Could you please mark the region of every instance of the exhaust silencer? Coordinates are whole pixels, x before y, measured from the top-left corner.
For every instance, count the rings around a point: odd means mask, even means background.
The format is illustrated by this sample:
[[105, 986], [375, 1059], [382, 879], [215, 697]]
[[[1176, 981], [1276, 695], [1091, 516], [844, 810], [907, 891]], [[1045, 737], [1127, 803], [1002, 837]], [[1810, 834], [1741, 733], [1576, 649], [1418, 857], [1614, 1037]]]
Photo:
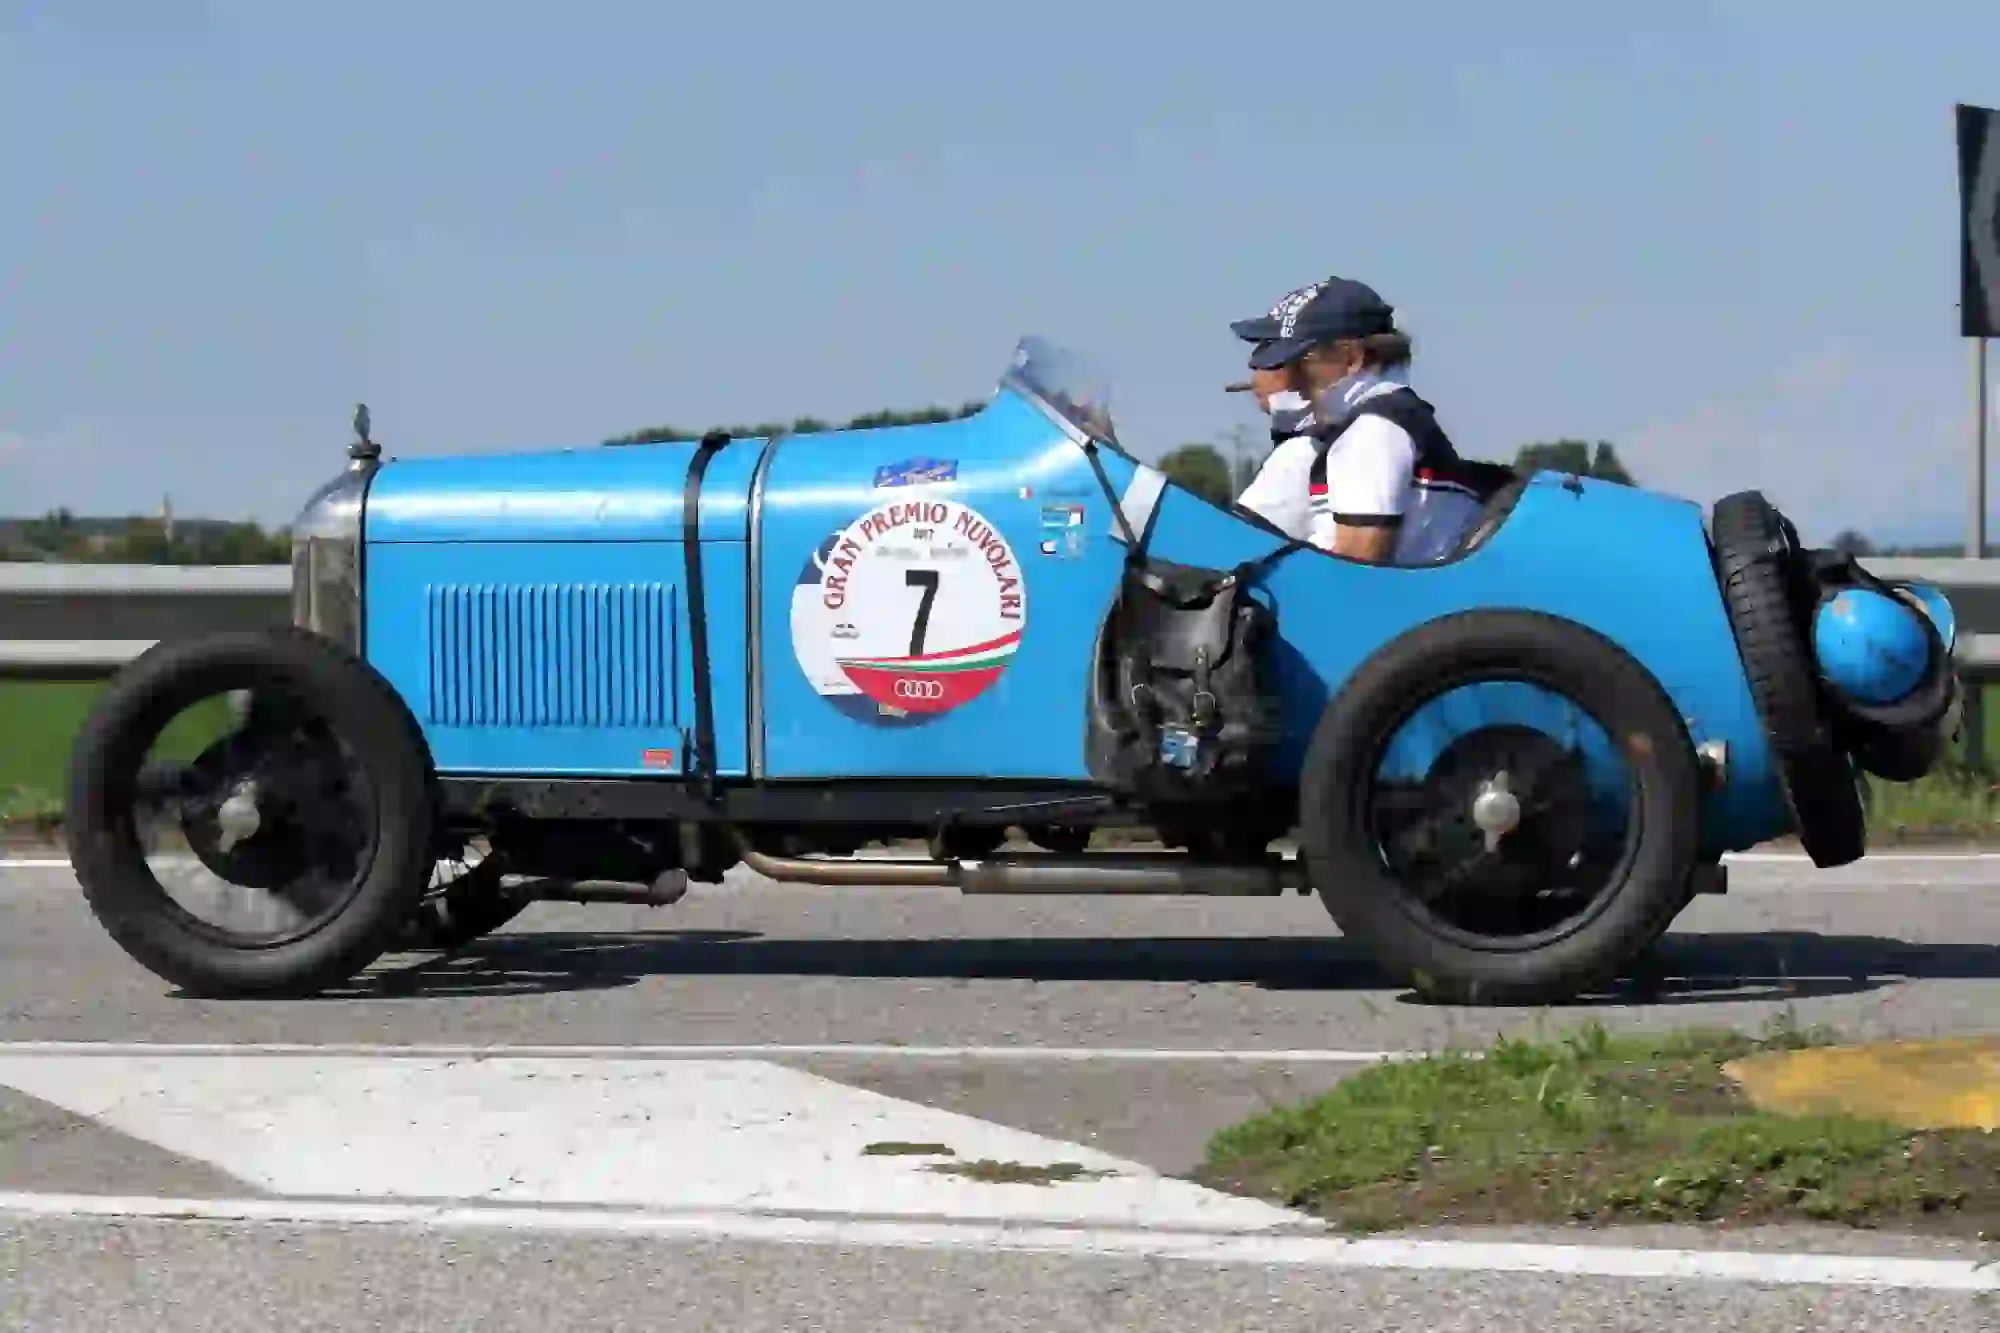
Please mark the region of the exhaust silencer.
[[1153, 895], [1246, 897], [1281, 895], [1288, 887], [1305, 888], [1303, 868], [1297, 860], [1271, 856], [1258, 862], [1208, 863], [1174, 852], [1107, 853], [1079, 855], [1036, 854], [956, 860], [829, 860], [771, 855], [751, 846], [738, 835], [740, 857], [753, 872], [778, 882], [857, 887], [954, 887], [969, 895]]

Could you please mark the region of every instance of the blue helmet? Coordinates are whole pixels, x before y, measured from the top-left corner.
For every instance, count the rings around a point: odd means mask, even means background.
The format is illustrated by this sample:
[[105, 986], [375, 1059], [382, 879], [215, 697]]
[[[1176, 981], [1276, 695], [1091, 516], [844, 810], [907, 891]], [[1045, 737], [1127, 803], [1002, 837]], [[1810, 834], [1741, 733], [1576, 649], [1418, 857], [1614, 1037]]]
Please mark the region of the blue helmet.
[[1813, 622], [1813, 645], [1821, 675], [1838, 693], [1865, 707], [1890, 705], [1904, 699], [1925, 682], [1929, 672], [1933, 628], [1922, 611], [1893, 596], [1867, 588], [1846, 588], [1819, 606]]

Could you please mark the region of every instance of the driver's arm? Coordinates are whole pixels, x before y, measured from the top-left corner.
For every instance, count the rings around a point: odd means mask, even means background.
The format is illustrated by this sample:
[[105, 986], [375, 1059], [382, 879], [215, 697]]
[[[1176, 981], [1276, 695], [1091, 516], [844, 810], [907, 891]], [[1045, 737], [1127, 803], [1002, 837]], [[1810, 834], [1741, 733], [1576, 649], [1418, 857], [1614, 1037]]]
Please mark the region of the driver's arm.
[[1328, 458], [1323, 512], [1331, 522], [1330, 549], [1336, 554], [1363, 561], [1385, 563], [1393, 556], [1405, 509], [1409, 483], [1415, 463], [1415, 444], [1403, 429], [1380, 417], [1361, 417], [1345, 430]]
[[1348, 516], [1337, 516], [1332, 549], [1336, 554], [1373, 563], [1384, 563], [1393, 555], [1400, 526], [1400, 518]]
[[1309, 521], [1307, 495], [1315, 451], [1314, 441], [1309, 436], [1295, 435], [1278, 444], [1262, 465], [1251, 482], [1236, 499], [1237, 506], [1255, 513], [1290, 537], [1300, 540], [1306, 536]]

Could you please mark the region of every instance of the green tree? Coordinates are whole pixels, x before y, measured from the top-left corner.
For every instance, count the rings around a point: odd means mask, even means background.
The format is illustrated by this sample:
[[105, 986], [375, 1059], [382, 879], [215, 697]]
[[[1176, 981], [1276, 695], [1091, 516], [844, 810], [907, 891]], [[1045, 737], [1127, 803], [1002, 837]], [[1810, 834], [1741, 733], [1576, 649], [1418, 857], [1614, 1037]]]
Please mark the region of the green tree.
[[1604, 440], [1596, 442], [1594, 450], [1590, 442], [1566, 438], [1550, 442], [1539, 442], [1526, 445], [1519, 450], [1514, 465], [1516, 472], [1524, 473], [1545, 470], [1573, 474], [1626, 485], [1636, 485], [1634, 478], [1618, 457], [1614, 446]]
[[1177, 448], [1161, 459], [1160, 468], [1172, 481], [1219, 505], [1227, 505], [1233, 500], [1232, 469], [1220, 451], [1207, 443], [1192, 443]]
[[1617, 456], [1615, 449], [1609, 442], [1598, 441], [1591, 464], [1590, 475], [1598, 479], [1630, 486], [1636, 485], [1636, 481]]
[[240, 523], [181, 519], [170, 542], [160, 519], [133, 516], [122, 521], [122, 530], [109, 535], [98, 551], [81, 553], [75, 558], [88, 563], [125, 563], [175, 565], [232, 565], [284, 564], [290, 561], [290, 533], [283, 529], [268, 533], [252, 520]]
[[285, 563], [290, 559], [289, 536], [286, 532], [267, 533], [255, 522], [228, 524], [213, 532], [202, 534], [199, 544], [199, 562], [206, 564], [260, 564]]
[[25, 525], [22, 536], [27, 545], [35, 551], [59, 558], [71, 555], [78, 544], [80, 536], [75, 514], [65, 507], [48, 512], [44, 516]]
[[[969, 401], [956, 408], [932, 406], [911, 411], [883, 410], [858, 415], [837, 426], [825, 420], [814, 417], [800, 417], [790, 423], [766, 422], [753, 425], [728, 425], [718, 428], [735, 438], [761, 438], [783, 433], [802, 435], [838, 430], [865, 430], [907, 425], [933, 424], [966, 418], [980, 411], [986, 405], [981, 401]], [[635, 445], [699, 439], [706, 432], [686, 430], [663, 424], [607, 439], [606, 445]]]
[[100, 558], [103, 562], [164, 565], [189, 563], [185, 558], [175, 558], [182, 543], [169, 543], [160, 521], [134, 518], [127, 521], [125, 531], [104, 544]]
[[986, 406], [982, 401], [969, 401], [956, 408], [933, 406], [909, 412], [881, 411], [851, 418], [841, 429], [853, 430], [909, 425], [933, 424], [970, 417]]

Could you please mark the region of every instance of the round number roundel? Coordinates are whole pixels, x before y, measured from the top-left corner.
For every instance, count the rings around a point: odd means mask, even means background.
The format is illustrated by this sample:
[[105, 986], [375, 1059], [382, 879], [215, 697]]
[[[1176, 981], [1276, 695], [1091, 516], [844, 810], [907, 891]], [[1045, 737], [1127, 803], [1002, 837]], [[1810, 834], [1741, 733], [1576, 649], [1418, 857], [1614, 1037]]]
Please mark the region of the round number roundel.
[[806, 562], [794, 591], [791, 620], [794, 654], [817, 693], [857, 719], [879, 723], [924, 722], [973, 700], [998, 680], [1020, 643], [1027, 611], [1023, 570], [1013, 550], [992, 522], [968, 506], [946, 499], [914, 499], [882, 504], [823, 541]]

